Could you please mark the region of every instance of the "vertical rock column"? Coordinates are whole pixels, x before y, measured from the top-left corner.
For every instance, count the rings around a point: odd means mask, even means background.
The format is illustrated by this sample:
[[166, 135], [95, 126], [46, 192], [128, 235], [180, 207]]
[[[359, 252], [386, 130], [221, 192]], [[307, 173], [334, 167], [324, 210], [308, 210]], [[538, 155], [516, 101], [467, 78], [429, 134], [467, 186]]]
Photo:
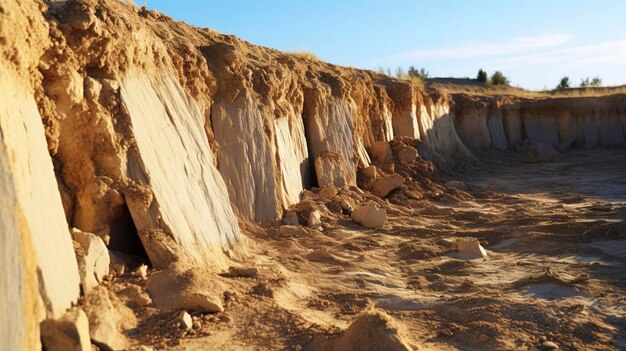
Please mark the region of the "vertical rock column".
[[129, 178], [136, 184], [126, 193], [129, 208], [141, 239], [152, 263], [162, 269], [175, 260], [202, 266], [223, 264], [222, 250], [234, 244], [239, 237], [239, 226], [232, 210], [225, 183], [214, 165], [212, 154], [204, 128], [204, 118], [192, 98], [184, 92], [176, 79], [166, 73], [152, 77], [134, 70], [124, 78], [121, 85], [121, 98], [130, 118], [131, 128], [136, 144], [136, 152], [129, 152]]

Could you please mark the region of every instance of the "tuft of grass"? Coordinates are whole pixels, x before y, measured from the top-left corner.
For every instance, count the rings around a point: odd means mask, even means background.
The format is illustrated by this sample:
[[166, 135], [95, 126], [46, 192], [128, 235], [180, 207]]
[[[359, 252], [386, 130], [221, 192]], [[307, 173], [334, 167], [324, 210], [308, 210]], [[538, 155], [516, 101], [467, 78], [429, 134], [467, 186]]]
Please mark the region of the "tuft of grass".
[[302, 50], [304, 51], [290, 51], [286, 53], [288, 54], [297, 57], [307, 59], [314, 61], [320, 61], [319, 57], [314, 53], [313, 52]]

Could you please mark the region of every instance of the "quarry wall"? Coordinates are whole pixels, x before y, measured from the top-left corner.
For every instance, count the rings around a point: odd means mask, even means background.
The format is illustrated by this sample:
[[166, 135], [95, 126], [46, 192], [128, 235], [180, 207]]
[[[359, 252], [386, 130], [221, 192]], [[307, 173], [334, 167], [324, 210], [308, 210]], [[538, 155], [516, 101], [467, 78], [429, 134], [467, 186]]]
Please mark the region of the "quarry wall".
[[175, 263], [222, 268], [226, 265], [225, 251], [238, 248], [242, 241], [238, 221], [252, 220], [268, 224], [280, 220], [284, 210], [300, 201], [302, 191], [312, 187], [356, 185], [358, 171], [370, 165], [373, 145], [399, 138], [416, 139], [446, 162], [472, 161], [474, 148], [518, 149], [526, 144], [547, 143], [562, 151], [575, 147], [604, 147], [624, 144], [626, 129], [626, 97], [619, 95], [589, 98], [527, 99], [515, 97], [482, 97], [447, 94], [370, 72], [332, 65], [253, 45], [234, 37], [180, 23], [158, 13], [111, 0], [89, 0], [50, 4], [38, 1], [0, 0], [0, 72], [0, 175], [2, 208], [0, 212], [0, 277], [3, 281], [0, 305], [7, 312], [0, 319], [1, 341], [10, 349], [31, 349], [38, 344], [37, 323], [44, 318], [58, 318], [80, 296], [80, 281], [70, 227], [99, 236], [111, 251], [147, 255], [154, 268], [164, 268]]

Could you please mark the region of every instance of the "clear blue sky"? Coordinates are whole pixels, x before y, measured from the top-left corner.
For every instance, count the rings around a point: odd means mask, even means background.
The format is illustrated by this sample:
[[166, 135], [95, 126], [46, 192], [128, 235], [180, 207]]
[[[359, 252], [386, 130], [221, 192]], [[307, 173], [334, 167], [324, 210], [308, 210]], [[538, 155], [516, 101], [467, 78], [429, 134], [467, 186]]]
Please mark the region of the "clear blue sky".
[[432, 76], [474, 77], [480, 67], [491, 73], [500, 69], [516, 85], [532, 89], [553, 88], [561, 76], [569, 76], [577, 85], [582, 77], [601, 76], [605, 85], [626, 84], [626, 0], [443, 0], [420, 1], [378, 0], [183, 0], [148, 0], [146, 5], [172, 17], [200, 27], [209, 27], [224, 33], [233, 34], [252, 43], [287, 51], [306, 50], [316, 53], [322, 60], [342, 65], [369, 69], [417, 66], [426, 68]]

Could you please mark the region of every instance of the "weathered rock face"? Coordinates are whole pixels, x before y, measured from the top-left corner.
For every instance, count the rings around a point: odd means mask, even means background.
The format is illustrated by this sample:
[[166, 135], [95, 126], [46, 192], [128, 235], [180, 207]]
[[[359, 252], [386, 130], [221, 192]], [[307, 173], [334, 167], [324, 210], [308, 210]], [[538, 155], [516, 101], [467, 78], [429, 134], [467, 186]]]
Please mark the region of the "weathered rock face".
[[[41, 35], [46, 35], [42, 18], [34, 16], [38, 13], [37, 5], [30, 3], [23, 4], [12, 1], [0, 1], [0, 7], [4, 9], [0, 14], [0, 36], [3, 44], [0, 48], [0, 133], [1, 201], [3, 206], [0, 210], [0, 241], [2, 253], [0, 272], [2, 283], [0, 305], [5, 311], [0, 319], [1, 339], [7, 349], [22, 349], [35, 348], [39, 343], [37, 339], [37, 324], [42, 318], [59, 318], [79, 297], [79, 282], [77, 265], [54, 174], [52, 162], [49, 155], [39, 112], [35, 101], [33, 85], [36, 81], [30, 74], [37, 61], [43, 47]], [[39, 299], [43, 302], [43, 306], [38, 304]]]
[[625, 113], [626, 97], [622, 95], [595, 97], [532, 99], [492, 97], [475, 97], [456, 95], [454, 99], [457, 128], [464, 141], [474, 147], [489, 147], [504, 149], [514, 147], [525, 140], [533, 144], [551, 145], [563, 151], [573, 147], [581, 147], [614, 146], [624, 144], [626, 137], [621, 122]]
[[[215, 168], [206, 134], [203, 129], [204, 121], [194, 101], [183, 92], [177, 81], [170, 76], [150, 77], [134, 71], [121, 82], [121, 99], [130, 117], [132, 131], [137, 144], [137, 152], [130, 152], [128, 174], [142, 193], [128, 198], [129, 209], [151, 261], [156, 267], [165, 267], [171, 263], [173, 258], [193, 261], [195, 265], [203, 265], [220, 257], [221, 248], [234, 243], [239, 233], [238, 225], [232, 211], [224, 182]], [[163, 253], [163, 245], [168, 245], [167, 254]], [[155, 239], [156, 233], [166, 234]]]

